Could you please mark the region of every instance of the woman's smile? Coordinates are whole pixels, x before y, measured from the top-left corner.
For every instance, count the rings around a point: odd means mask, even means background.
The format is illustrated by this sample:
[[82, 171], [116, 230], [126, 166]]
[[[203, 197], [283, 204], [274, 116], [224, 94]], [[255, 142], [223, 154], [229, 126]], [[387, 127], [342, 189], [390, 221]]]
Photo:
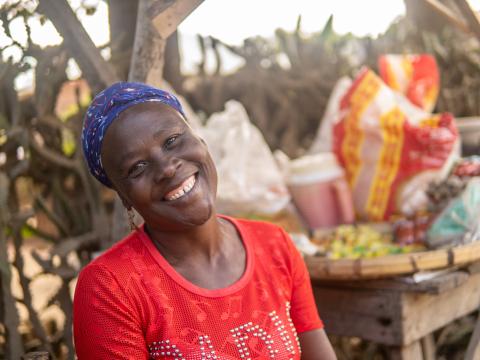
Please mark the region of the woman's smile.
[[177, 200], [180, 200], [186, 198], [192, 191], [196, 183], [196, 174], [193, 174], [183, 181], [179, 186], [174, 189], [170, 191], [164, 196], [164, 200], [170, 202]]

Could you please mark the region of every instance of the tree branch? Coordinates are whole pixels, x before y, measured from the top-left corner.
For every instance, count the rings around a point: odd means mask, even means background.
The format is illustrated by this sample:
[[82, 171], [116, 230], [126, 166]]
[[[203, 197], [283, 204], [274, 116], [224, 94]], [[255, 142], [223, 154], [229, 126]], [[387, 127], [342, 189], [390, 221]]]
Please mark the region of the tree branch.
[[96, 93], [105, 87], [110, 85], [120, 80], [113, 69], [103, 58], [66, 0], [40, 0], [39, 5], [37, 10], [45, 15], [50, 19], [64, 39], [65, 44], [72, 55], [79, 65], [93, 92]]

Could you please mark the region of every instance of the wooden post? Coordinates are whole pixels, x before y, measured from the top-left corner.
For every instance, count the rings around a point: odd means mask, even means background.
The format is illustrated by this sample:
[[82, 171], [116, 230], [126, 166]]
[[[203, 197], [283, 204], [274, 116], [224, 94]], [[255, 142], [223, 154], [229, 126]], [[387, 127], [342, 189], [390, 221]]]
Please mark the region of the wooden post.
[[411, 344], [406, 346], [396, 347], [392, 347], [390, 350], [390, 360], [423, 360], [423, 356], [420, 341], [416, 341]]
[[426, 360], [435, 360], [436, 358], [436, 347], [434, 337], [432, 333], [427, 335], [421, 339], [422, 350], [423, 352], [423, 359]]
[[156, 86], [160, 86], [162, 79], [166, 41], [168, 37], [175, 31], [177, 27], [203, 0], [139, 0], [136, 30], [133, 54], [130, 68], [129, 81], [138, 81], [147, 83]]
[[164, 3], [169, 0], [154, 1], [156, 0], [139, 0], [136, 29], [133, 52], [131, 62], [128, 80], [131, 81], [144, 82], [156, 86], [161, 85], [165, 48], [166, 42], [155, 29], [151, 21], [153, 8], [155, 4]]

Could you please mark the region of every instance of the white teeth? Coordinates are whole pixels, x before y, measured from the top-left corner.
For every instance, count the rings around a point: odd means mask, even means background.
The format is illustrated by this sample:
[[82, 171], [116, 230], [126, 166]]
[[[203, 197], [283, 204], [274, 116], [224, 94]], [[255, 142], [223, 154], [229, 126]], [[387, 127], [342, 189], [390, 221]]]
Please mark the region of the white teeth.
[[179, 198], [188, 193], [192, 189], [195, 184], [195, 176], [193, 175], [185, 181], [180, 187], [168, 193], [165, 197], [166, 200], [169, 201], [175, 200]]

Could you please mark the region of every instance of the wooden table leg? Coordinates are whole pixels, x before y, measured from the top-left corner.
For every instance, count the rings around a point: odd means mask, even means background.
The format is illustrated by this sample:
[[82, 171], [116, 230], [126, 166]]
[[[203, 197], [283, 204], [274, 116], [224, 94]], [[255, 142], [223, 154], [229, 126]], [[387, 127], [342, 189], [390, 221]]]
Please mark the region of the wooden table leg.
[[400, 347], [390, 347], [390, 360], [423, 360], [422, 347], [420, 341], [416, 341], [406, 346]]
[[480, 357], [480, 315], [479, 315], [475, 326], [474, 331], [469, 342], [467, 350], [465, 357], [465, 360], [470, 360], [479, 359]]
[[436, 348], [435, 341], [433, 335], [434, 334], [429, 334], [421, 339], [421, 343], [423, 352], [423, 359], [426, 360], [435, 360], [436, 358]]

